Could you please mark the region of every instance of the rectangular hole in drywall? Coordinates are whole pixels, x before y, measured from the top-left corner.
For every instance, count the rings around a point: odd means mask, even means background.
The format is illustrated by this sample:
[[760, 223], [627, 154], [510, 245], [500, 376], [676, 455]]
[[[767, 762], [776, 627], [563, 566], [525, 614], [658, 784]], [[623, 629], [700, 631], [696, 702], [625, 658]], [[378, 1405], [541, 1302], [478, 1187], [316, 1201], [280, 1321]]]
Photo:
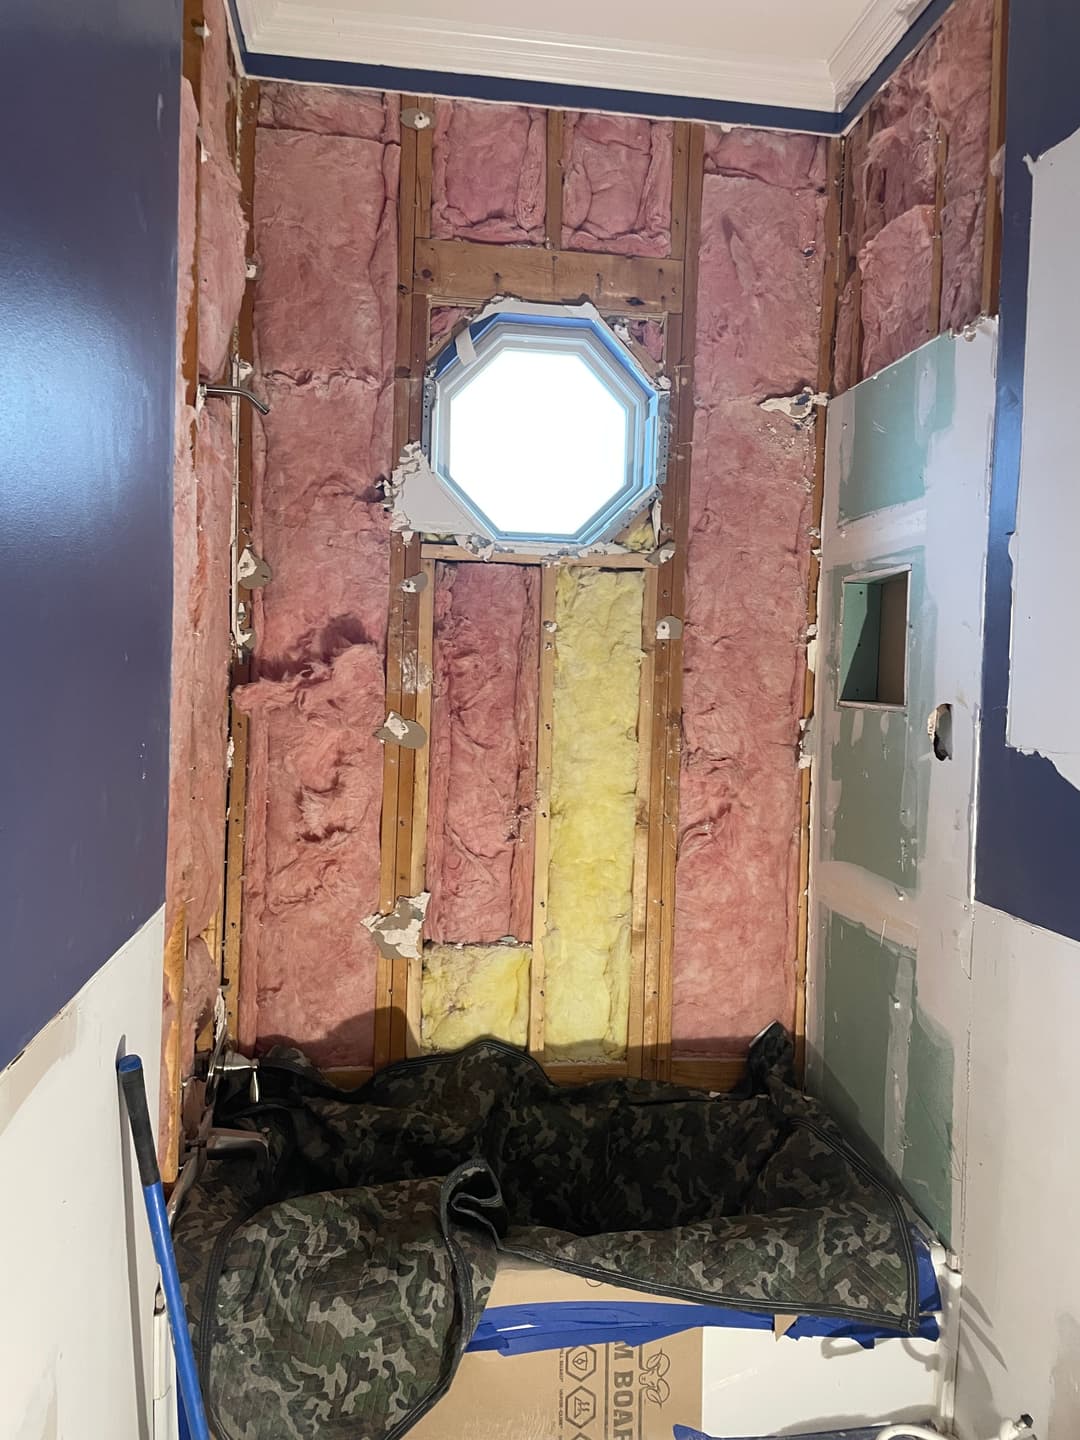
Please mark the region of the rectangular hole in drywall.
[[844, 581], [841, 630], [840, 702], [848, 704], [873, 704], [903, 708], [906, 702], [906, 673], [908, 625], [908, 570], [892, 574]]

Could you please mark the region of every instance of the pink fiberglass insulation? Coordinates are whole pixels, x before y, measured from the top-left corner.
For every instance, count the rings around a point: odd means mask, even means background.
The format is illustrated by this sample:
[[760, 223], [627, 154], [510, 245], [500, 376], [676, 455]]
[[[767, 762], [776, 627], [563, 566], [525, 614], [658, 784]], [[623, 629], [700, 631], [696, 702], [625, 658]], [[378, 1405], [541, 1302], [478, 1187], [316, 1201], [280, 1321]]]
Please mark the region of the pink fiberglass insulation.
[[673, 127], [670, 121], [651, 121], [639, 117], [567, 112], [564, 124], [563, 248], [637, 256], [665, 256], [670, 254]]
[[396, 203], [399, 148], [380, 141], [310, 132], [259, 128], [256, 151], [255, 220], [258, 265], [256, 328], [259, 367], [264, 375], [280, 373], [302, 386], [309, 378], [340, 376], [358, 379], [379, 393], [393, 364], [396, 293]]
[[799, 798], [797, 751], [804, 671], [810, 504], [814, 462], [813, 433], [759, 407], [762, 399], [816, 385], [823, 259], [825, 143], [805, 137], [748, 131], [709, 134], [703, 196], [695, 389], [696, 400], [684, 642], [683, 737], [674, 963], [673, 1032], [676, 1052], [705, 1054], [737, 1049], [774, 1017], [792, 1025], [794, 1016]]
[[227, 24], [222, 0], [210, 0], [205, 9], [206, 31], [202, 58], [199, 104], [199, 132], [202, 143], [202, 162], [199, 168], [199, 374], [209, 379], [221, 379], [227, 360], [231, 336], [242, 301], [246, 278], [245, 244], [246, 228], [241, 205], [240, 185], [229, 150], [228, 130], [235, 83], [230, 71]]
[[525, 943], [531, 939], [539, 629], [538, 592], [540, 576], [536, 567], [468, 564], [437, 567], [427, 873], [431, 899], [424, 933], [435, 943], [489, 943], [509, 937]]
[[234, 702], [251, 717], [249, 752], [240, 1033], [243, 1046], [264, 1049], [280, 1039], [295, 1043], [321, 1065], [370, 1063], [377, 952], [362, 919], [378, 909], [382, 747], [373, 735], [384, 686], [382, 657], [376, 645], [355, 643], [327, 663], [310, 663], [284, 679], [262, 679], [237, 689]]
[[399, 147], [385, 138], [396, 134], [396, 101], [374, 108], [369, 99], [317, 89], [273, 87], [263, 105], [256, 149], [255, 220], [259, 269], [255, 313], [257, 363], [270, 411], [257, 436], [253, 483], [254, 542], [274, 576], [254, 597], [254, 683], [236, 690], [236, 703], [251, 715], [239, 1034], [244, 1047], [260, 1049], [283, 1037], [301, 1044], [320, 1064], [370, 1064], [377, 956], [373, 940], [361, 921], [378, 908], [382, 748], [373, 735], [385, 716], [384, 662], [390, 529], [377, 482], [390, 471], [396, 287], [396, 202]]
[[[957, 0], [942, 25], [888, 82], [852, 135], [848, 152], [854, 175], [854, 214], [848, 218], [849, 233], [859, 245], [860, 294], [849, 280], [841, 299], [837, 330], [836, 391], [898, 359], [931, 336], [932, 253], [940, 136], [945, 156], [941, 229], [942, 269], [941, 327], [955, 329], [976, 319], [980, 309], [986, 187], [988, 176], [993, 14], [993, 0]], [[857, 298], [863, 342], [858, 356], [853, 353]]]
[[873, 374], [932, 339], [931, 299], [934, 243], [934, 206], [920, 205], [907, 210], [884, 226], [862, 249], [860, 256], [863, 331], [862, 362], [864, 374]]
[[263, 81], [260, 86], [258, 124], [261, 128], [298, 131], [382, 141], [396, 141], [398, 137], [398, 102], [396, 96], [358, 90], [288, 84]]
[[445, 99], [435, 101], [435, 124], [433, 136], [431, 234], [436, 238], [457, 238], [501, 244], [543, 244], [546, 195], [546, 116], [541, 109]]

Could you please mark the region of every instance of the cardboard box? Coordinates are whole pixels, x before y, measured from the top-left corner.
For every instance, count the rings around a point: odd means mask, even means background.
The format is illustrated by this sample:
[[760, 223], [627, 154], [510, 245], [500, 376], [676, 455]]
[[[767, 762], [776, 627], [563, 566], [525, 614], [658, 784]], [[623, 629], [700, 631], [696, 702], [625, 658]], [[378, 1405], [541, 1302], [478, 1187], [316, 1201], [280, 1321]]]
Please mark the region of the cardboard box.
[[[584, 1345], [508, 1357], [494, 1352], [466, 1353], [448, 1394], [410, 1432], [410, 1440], [602, 1440], [670, 1440], [674, 1424], [700, 1429], [702, 1404], [702, 1331], [693, 1329], [634, 1349], [624, 1344]], [[591, 1301], [663, 1301], [653, 1297], [522, 1262], [501, 1263], [489, 1306]]]

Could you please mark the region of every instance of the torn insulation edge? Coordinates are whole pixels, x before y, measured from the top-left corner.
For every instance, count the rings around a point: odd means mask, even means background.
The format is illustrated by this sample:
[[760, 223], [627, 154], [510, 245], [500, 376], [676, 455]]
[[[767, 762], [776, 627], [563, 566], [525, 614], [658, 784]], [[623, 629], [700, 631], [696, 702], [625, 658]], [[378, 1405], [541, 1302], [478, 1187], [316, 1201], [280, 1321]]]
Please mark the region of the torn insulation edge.
[[386, 915], [374, 914], [364, 918], [361, 923], [372, 935], [380, 955], [387, 959], [419, 959], [422, 928], [430, 897], [426, 891], [413, 896], [400, 897], [393, 911]]

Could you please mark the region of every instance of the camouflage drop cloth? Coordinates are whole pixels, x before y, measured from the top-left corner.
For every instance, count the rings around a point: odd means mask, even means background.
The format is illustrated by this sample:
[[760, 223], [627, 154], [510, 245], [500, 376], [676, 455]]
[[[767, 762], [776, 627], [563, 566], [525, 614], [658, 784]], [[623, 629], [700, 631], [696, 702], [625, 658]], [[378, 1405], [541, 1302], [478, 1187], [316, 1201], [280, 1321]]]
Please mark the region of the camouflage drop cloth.
[[217, 1124], [266, 1132], [269, 1161], [242, 1155], [211, 1160], [181, 1210], [174, 1235], [208, 1410], [217, 1440], [397, 1440], [445, 1391], [487, 1299], [499, 1250], [653, 1293], [768, 1312], [837, 1315], [913, 1332], [918, 1325], [916, 1261], [902, 1204], [857, 1157], [819, 1106], [789, 1085], [791, 1042], [774, 1026], [752, 1049], [747, 1082], [737, 1095], [717, 1096], [654, 1082], [626, 1080], [567, 1089], [550, 1082], [532, 1059], [494, 1040], [394, 1065], [351, 1094], [333, 1089], [295, 1052], [277, 1052], [262, 1061], [258, 1104], [236, 1089], [218, 1098]]

